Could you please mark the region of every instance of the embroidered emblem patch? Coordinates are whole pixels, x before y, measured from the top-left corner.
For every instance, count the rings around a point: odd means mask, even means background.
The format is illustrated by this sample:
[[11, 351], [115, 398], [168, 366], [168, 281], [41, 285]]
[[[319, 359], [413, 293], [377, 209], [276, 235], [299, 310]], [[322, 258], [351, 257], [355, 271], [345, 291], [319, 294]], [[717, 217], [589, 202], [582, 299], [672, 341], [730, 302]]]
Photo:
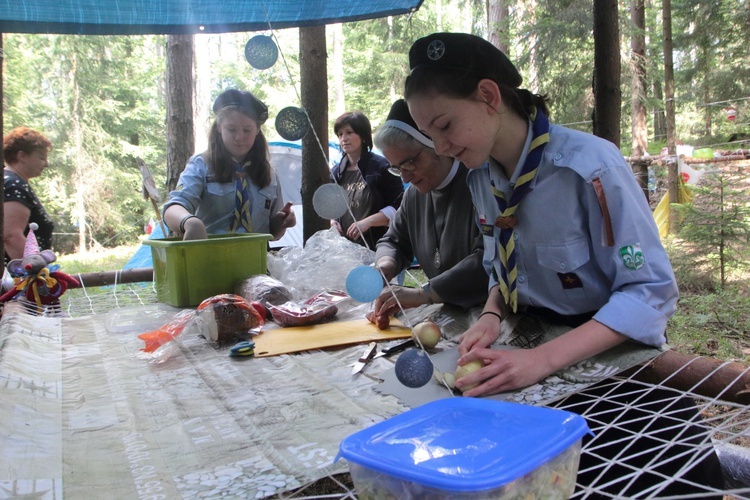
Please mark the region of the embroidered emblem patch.
[[484, 236], [493, 236], [494, 228], [492, 224], [488, 224], [486, 220], [486, 216], [483, 214], [479, 215], [480, 230]]
[[620, 255], [625, 266], [629, 269], [634, 271], [640, 269], [645, 263], [645, 259], [641, 249], [640, 243], [634, 243], [636, 244], [625, 246], [620, 248]]
[[445, 46], [443, 42], [439, 40], [434, 40], [427, 46], [427, 55], [430, 60], [436, 61], [442, 58], [445, 52]]
[[557, 273], [559, 279], [560, 279], [563, 289], [583, 288], [582, 282], [578, 276], [574, 273]]

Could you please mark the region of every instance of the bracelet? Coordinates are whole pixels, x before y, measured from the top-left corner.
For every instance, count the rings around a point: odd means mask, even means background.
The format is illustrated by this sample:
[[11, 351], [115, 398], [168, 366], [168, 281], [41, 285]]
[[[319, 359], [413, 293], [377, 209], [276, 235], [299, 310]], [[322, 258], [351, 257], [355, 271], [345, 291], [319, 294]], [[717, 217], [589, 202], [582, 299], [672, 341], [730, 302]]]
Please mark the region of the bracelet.
[[492, 311], [486, 311], [482, 313], [481, 313], [478, 319], [485, 315], [492, 315], [496, 317], [497, 317], [502, 323], [503, 319], [500, 314], [497, 313]]
[[427, 300], [427, 304], [430, 305], [434, 304], [434, 300], [432, 298], [430, 293], [431, 289], [431, 285], [430, 285], [429, 281], [424, 285], [423, 284], [422, 289], [426, 296]]
[[192, 214], [187, 214], [189, 215], [184, 216], [180, 222], [179, 225], [180, 232], [183, 234], [185, 233], [184, 225], [186, 221], [192, 218], [197, 218], [197, 216]]

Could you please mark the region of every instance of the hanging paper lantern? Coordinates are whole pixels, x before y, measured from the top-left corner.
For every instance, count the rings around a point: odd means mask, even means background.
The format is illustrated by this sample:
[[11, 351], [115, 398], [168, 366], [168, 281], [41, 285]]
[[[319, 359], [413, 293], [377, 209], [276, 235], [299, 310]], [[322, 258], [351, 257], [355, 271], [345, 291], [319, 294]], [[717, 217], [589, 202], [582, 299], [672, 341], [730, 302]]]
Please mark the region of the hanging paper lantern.
[[283, 109], [278, 113], [275, 122], [276, 129], [280, 136], [286, 140], [291, 141], [301, 140], [307, 133], [309, 129], [309, 122], [304, 109], [291, 106]]
[[314, 193], [312, 202], [316, 213], [323, 219], [336, 219], [342, 216], [347, 211], [348, 207], [346, 191], [339, 184], [328, 183], [320, 186]]
[[346, 279], [346, 290], [350, 297], [356, 301], [366, 303], [377, 299], [383, 287], [383, 281], [380, 273], [372, 267], [366, 266], [358, 266], [350, 271]]
[[246, 59], [251, 66], [259, 70], [267, 69], [273, 66], [277, 60], [278, 56], [278, 49], [271, 36], [261, 35], [257, 35], [249, 40], [245, 47], [245, 55]]

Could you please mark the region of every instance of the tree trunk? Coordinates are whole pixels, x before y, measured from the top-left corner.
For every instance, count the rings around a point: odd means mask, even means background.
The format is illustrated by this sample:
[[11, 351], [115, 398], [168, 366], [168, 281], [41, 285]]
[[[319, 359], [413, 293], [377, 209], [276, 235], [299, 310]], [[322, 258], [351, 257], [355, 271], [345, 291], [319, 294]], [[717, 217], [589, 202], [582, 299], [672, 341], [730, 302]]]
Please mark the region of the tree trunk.
[[167, 191], [175, 190], [180, 174], [184, 169], [187, 162], [194, 152], [195, 146], [195, 138], [193, 116], [193, 68], [194, 40], [193, 35], [167, 35], [167, 63], [166, 67], [167, 79], [166, 107], [167, 117], [166, 123], [167, 137]]
[[[712, 115], [711, 106], [707, 105], [703, 106], [704, 112], [704, 135], [707, 139], [711, 137], [712, 129]], [[702, 78], [703, 102], [706, 103], [710, 102], [711, 96], [708, 70], [703, 73]], [[704, 47], [700, 49], [703, 61], [702, 67], [706, 68], [710, 68], [709, 59], [710, 57]]]
[[[678, 179], [678, 166], [676, 157], [675, 126], [674, 81], [673, 54], [671, 17], [671, 0], [662, 0], [664, 69], [666, 122], [667, 128], [667, 143], [669, 158], [668, 163], [668, 190], [670, 203], [677, 203], [679, 190]], [[676, 234], [678, 222], [676, 212], [670, 206], [669, 215], [669, 233]]]
[[[633, 33], [631, 39], [631, 62], [632, 66], [631, 99], [632, 103], [631, 114], [631, 123], [632, 145], [631, 156], [639, 158], [643, 157], [647, 150], [648, 135], [647, 124], [647, 112], [645, 102], [646, 98], [645, 39], [645, 9], [644, 0], [631, 0], [631, 19]], [[649, 199], [648, 178], [648, 162], [637, 160], [632, 163], [638, 181], [647, 199]]]
[[620, 148], [620, 132], [621, 104], [622, 98], [620, 84], [621, 79], [620, 74], [621, 68], [620, 59], [619, 36], [618, 5], [616, 0], [594, 0], [593, 4], [594, 46], [594, 68], [593, 88], [595, 100], [595, 106], [593, 116], [593, 130], [595, 135], [609, 140]]
[[[666, 140], [667, 133], [666, 118], [664, 109], [655, 109], [653, 113], [654, 117], [654, 134], [653, 139], [656, 141]], [[658, 78], [653, 80], [653, 94], [655, 102], [663, 102], [664, 95], [663, 94], [661, 81]]]
[[85, 200], [86, 196], [85, 169], [86, 156], [83, 147], [83, 134], [81, 128], [79, 112], [80, 92], [77, 77], [77, 53], [71, 54], [72, 60], [70, 78], [73, 83], [73, 95], [72, 108], [71, 112], [73, 125], [72, 136], [75, 154], [75, 179], [76, 189], [75, 193], [76, 207], [75, 213], [77, 220], [79, 241], [78, 244], [78, 253], [87, 254], [86, 233], [86, 211]]
[[211, 79], [209, 47], [210, 35], [202, 34], [194, 37], [194, 59], [194, 87], [193, 104], [194, 108], [193, 113], [195, 136], [195, 152], [205, 151], [208, 144], [208, 133], [210, 125], [210, 110], [212, 105], [211, 94]]
[[[540, 57], [538, 49], [538, 35], [533, 37], [527, 37], [526, 42], [528, 44], [529, 60], [529, 79], [525, 86], [529, 90], [534, 93], [539, 93], [539, 79]], [[537, 0], [528, 0], [528, 2], [524, 2], [524, 16], [530, 25], [535, 25], [537, 22], [536, 11], [537, 13]]]
[[499, 49], [505, 53], [508, 54], [507, 41], [508, 37], [507, 32], [507, 19], [509, 14], [507, 5], [504, 0], [489, 0], [488, 13], [488, 40]]
[[330, 172], [328, 162], [328, 102], [326, 37], [325, 26], [299, 27], [300, 73], [300, 81], [302, 106], [306, 111], [311, 123], [311, 129], [302, 140], [302, 171], [301, 194], [304, 214], [303, 231], [303, 238], [305, 242], [317, 231], [330, 228], [330, 222], [317, 215], [312, 203], [313, 194], [322, 185], [330, 181]]
[[346, 111], [344, 84], [343, 55], [344, 40], [342, 24], [338, 23], [330, 26], [333, 32], [332, 77], [334, 98], [334, 111], [336, 118]]

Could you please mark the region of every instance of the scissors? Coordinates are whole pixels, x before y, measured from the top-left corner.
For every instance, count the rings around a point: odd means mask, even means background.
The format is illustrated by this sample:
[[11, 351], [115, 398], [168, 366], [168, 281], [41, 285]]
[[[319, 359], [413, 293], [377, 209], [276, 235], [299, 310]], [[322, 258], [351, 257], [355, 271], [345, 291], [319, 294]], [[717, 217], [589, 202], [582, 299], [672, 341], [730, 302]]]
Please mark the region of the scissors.
[[366, 365], [371, 361], [378, 358], [391, 355], [404, 350], [414, 344], [414, 339], [410, 339], [382, 350], [376, 353], [377, 346], [376, 342], [370, 342], [358, 360], [358, 361], [353, 364], [352, 375], [355, 375], [361, 372]]

